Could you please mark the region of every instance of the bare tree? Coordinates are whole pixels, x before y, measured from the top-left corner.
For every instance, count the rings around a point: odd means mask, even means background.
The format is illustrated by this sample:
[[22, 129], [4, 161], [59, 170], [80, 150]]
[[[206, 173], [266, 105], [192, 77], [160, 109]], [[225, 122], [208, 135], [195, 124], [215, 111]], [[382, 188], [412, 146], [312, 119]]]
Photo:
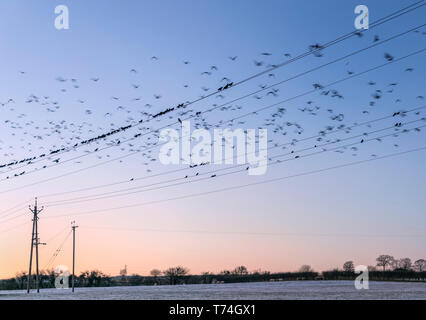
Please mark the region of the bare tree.
[[176, 284], [177, 281], [182, 277], [188, 274], [189, 272], [190, 271], [186, 268], [181, 266], [177, 266], [177, 267], [166, 269], [168, 270], [163, 271], [163, 274], [169, 278], [170, 284]]
[[18, 284], [18, 285], [20, 289], [24, 289], [24, 284], [26, 283], [27, 279], [27, 273], [23, 271], [22, 272], [16, 273], [15, 279]]
[[299, 268], [299, 272], [303, 273], [312, 272], [313, 272], [313, 270], [310, 265], [303, 265]]
[[419, 259], [414, 262], [414, 269], [417, 271], [422, 272], [426, 270], [426, 260], [424, 259]]
[[355, 269], [353, 261], [346, 261], [343, 265], [343, 270], [347, 272], [354, 272]]
[[389, 265], [390, 269], [394, 270], [399, 269], [400, 262], [399, 259], [393, 259], [390, 263]]
[[376, 258], [377, 264], [377, 266], [382, 267], [384, 272], [386, 270], [386, 266], [391, 265], [395, 260], [393, 256], [387, 255], [380, 255], [380, 256]]
[[158, 269], [153, 269], [150, 271], [150, 275], [154, 277], [157, 277], [161, 275], [163, 273]]
[[85, 285], [90, 287], [101, 286], [104, 284], [109, 284], [110, 282], [110, 277], [102, 272], [98, 270], [94, 270], [90, 271], [89, 270], [82, 272], [79, 277], [79, 282], [85, 284]]
[[400, 258], [398, 262], [398, 268], [405, 270], [410, 270], [412, 267], [412, 263], [410, 258]]
[[248, 273], [248, 271], [246, 267], [244, 266], [239, 266], [235, 268], [232, 272], [232, 274], [241, 276], [242, 275], [247, 275]]
[[211, 283], [212, 279], [211, 278], [213, 275], [213, 273], [206, 271], [201, 273], [202, 283]]

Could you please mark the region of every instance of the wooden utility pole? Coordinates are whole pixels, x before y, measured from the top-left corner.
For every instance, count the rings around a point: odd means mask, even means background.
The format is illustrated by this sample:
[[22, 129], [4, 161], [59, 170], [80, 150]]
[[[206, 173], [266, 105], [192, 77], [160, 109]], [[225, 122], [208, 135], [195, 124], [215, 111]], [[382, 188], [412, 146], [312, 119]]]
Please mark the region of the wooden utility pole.
[[38, 209], [37, 202], [37, 198], [35, 198], [35, 204], [33, 209], [32, 210], [30, 206], [29, 209], [33, 214], [33, 224], [31, 240], [30, 257], [29, 270], [27, 282], [27, 293], [31, 292], [30, 291], [31, 274], [32, 268], [32, 263], [33, 249], [35, 246], [36, 252], [36, 287], [38, 294], [39, 292], [39, 274], [38, 251], [38, 245], [40, 244], [44, 245], [46, 243], [40, 243], [38, 235], [38, 214], [42, 212], [44, 208]]
[[74, 288], [75, 270], [75, 230], [78, 226], [75, 225], [75, 221], [72, 221], [72, 225], [73, 237], [73, 259], [72, 276], [72, 292], [74, 292]]
[[34, 213], [33, 219], [33, 223], [31, 241], [30, 250], [30, 254], [29, 271], [27, 281], [27, 293], [31, 292], [30, 291], [30, 283], [32, 267], [32, 260], [34, 243], [34, 239], [35, 223], [35, 215]]

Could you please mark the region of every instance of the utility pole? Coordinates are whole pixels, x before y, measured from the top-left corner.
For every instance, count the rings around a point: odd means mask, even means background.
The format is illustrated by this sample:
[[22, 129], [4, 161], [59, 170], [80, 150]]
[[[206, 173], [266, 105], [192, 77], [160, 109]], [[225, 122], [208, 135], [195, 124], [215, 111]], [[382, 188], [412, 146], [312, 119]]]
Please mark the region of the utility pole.
[[35, 246], [36, 252], [36, 287], [38, 294], [39, 292], [39, 274], [38, 251], [38, 245], [40, 244], [45, 245], [45, 243], [40, 243], [40, 240], [38, 236], [38, 214], [42, 212], [44, 208], [38, 209], [37, 202], [37, 198], [35, 198], [35, 204], [33, 209], [32, 210], [30, 205], [29, 209], [33, 214], [33, 224], [31, 241], [30, 256], [29, 270], [27, 282], [27, 293], [31, 292], [30, 291], [30, 287], [31, 277], [32, 265], [33, 249]]
[[75, 230], [78, 226], [75, 225], [75, 221], [73, 221], [71, 222], [73, 234], [73, 259], [72, 276], [72, 292], [74, 292], [74, 287], [75, 269]]

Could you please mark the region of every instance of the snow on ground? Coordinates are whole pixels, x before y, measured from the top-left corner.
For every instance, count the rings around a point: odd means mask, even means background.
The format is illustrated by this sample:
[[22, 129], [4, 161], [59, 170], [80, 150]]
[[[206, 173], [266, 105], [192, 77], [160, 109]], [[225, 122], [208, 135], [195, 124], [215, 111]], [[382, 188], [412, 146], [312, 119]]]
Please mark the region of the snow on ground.
[[296, 299], [426, 299], [426, 283], [390, 282], [369, 282], [369, 290], [356, 290], [353, 281], [288, 281], [284, 282], [270, 282], [223, 284], [189, 285], [165, 286], [106, 287], [100, 288], [76, 288], [74, 294], [68, 289], [42, 289], [38, 295], [34, 290], [29, 294], [22, 290], [6, 291], [0, 291], [0, 299], [52, 299], [56, 300], [65, 299], [93, 300], [106, 299], [123, 299], [127, 300], [142, 299], [152, 300], [159, 299], [177, 299], [182, 300], [201, 299], [215, 299], [219, 300], [236, 299], [249, 299], [258, 300], [262, 299], [273, 300]]

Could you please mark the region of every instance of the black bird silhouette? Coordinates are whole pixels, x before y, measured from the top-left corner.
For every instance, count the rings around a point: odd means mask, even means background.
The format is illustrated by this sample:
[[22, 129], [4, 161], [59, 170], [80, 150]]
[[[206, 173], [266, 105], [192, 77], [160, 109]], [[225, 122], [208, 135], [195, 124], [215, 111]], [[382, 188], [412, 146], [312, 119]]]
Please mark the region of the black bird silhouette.
[[309, 46], [309, 50], [312, 51], [314, 51], [314, 55], [317, 57], [322, 57], [323, 55], [320, 50], [324, 47], [317, 43], [313, 45], [311, 45]]
[[387, 53], [384, 54], [385, 59], [389, 61], [393, 61], [394, 59], [394, 58], [391, 54]]

